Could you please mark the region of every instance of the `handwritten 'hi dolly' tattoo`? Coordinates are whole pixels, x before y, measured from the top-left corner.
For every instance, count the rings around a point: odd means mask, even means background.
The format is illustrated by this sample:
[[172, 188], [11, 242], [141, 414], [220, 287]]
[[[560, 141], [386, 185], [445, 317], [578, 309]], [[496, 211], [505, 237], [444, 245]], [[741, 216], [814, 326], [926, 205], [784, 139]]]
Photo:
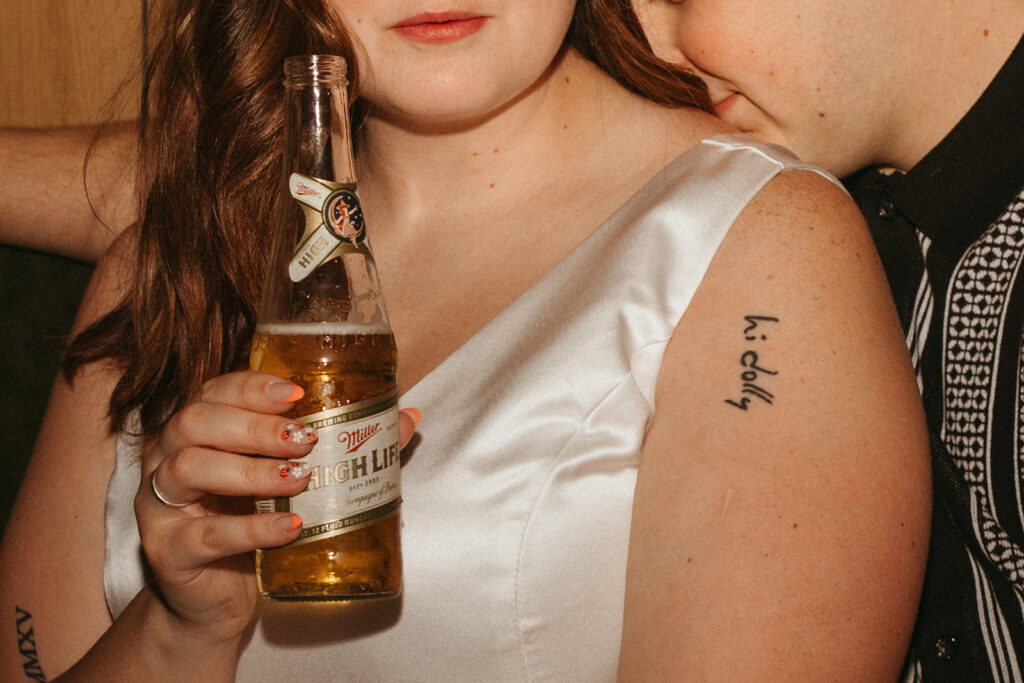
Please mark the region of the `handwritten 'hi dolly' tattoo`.
[[737, 400], [727, 399], [724, 402], [739, 409], [746, 411], [755, 398], [771, 406], [775, 397], [764, 385], [766, 376], [778, 375], [778, 370], [770, 370], [762, 366], [759, 354], [754, 348], [768, 341], [772, 326], [780, 321], [774, 317], [758, 315], [748, 315], [744, 318], [747, 323], [743, 335], [748, 347], [740, 357], [739, 364], [743, 369], [739, 375], [742, 385], [739, 393], [744, 395]]
[[39, 659], [34, 634], [34, 629], [31, 623], [32, 614], [16, 606], [16, 629], [18, 640], [18, 650], [24, 659], [22, 666], [27, 679], [37, 681], [46, 681]]

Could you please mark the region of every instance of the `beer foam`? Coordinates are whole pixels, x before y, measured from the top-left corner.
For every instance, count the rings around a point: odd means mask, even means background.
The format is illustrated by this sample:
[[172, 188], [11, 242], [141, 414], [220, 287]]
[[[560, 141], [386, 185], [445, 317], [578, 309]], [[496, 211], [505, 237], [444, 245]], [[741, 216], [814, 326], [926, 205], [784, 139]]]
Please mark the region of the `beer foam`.
[[296, 335], [314, 335], [318, 336], [327, 335], [335, 336], [350, 335], [360, 335], [391, 334], [389, 326], [379, 323], [366, 324], [346, 322], [326, 322], [324, 323], [279, 323], [261, 324], [257, 326], [256, 334], [271, 336]]

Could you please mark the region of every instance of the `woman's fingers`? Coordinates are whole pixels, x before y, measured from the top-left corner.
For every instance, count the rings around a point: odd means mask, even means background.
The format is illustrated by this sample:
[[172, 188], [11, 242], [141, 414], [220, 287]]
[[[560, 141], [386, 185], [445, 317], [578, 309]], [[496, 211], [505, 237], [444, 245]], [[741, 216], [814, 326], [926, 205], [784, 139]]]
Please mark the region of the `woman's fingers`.
[[243, 371], [219, 376], [206, 382], [194, 400], [172, 416], [161, 431], [155, 443], [147, 452], [165, 457], [187, 448], [196, 446], [230, 452], [258, 454], [281, 458], [292, 458], [305, 456], [317, 439], [314, 431], [296, 422], [285, 420], [277, 414], [286, 410], [302, 395], [302, 389], [290, 381], [262, 373]]
[[301, 531], [301, 518], [288, 512], [244, 515], [204, 515], [196, 517], [187, 516], [143, 529], [143, 541], [149, 562], [162, 573], [193, 571], [218, 560], [250, 552], [258, 548], [276, 547], [294, 541]]
[[250, 457], [201, 448], [185, 448], [166, 458], [150, 475], [150, 491], [158, 502], [170, 507], [179, 507], [200, 501], [207, 494], [236, 497], [251, 496], [271, 498], [297, 495], [306, 487], [312, 468], [307, 462]]
[[306, 455], [318, 439], [314, 430], [298, 422], [287, 420], [276, 414], [266, 414], [233, 405], [208, 402], [195, 402], [186, 406], [170, 419], [158, 437], [157, 446], [161, 453], [170, 454], [195, 446], [236, 453], [249, 453], [281, 458], [296, 458]]
[[[135, 502], [144, 547], [151, 563], [162, 572], [196, 570], [211, 562], [248, 552], [261, 547], [275, 547], [293, 541], [300, 532], [302, 518], [290, 513], [253, 514], [251, 501], [234, 508], [224, 504], [233, 501], [244, 503], [251, 495], [270, 498], [294, 496], [308, 485], [310, 467], [304, 463], [246, 456], [199, 448], [190, 448], [178, 452], [163, 461], [151, 474], [149, 483], [141, 486]], [[167, 505], [182, 505], [181, 512], [167, 513]]]
[[286, 410], [304, 395], [303, 389], [289, 380], [273, 375], [247, 370], [219, 375], [206, 382], [194, 400], [198, 402], [223, 403], [254, 411], [266, 413], [278, 413]]
[[404, 448], [411, 439], [421, 421], [422, 416], [419, 410], [415, 408], [407, 408], [399, 411], [399, 449]]
[[[186, 438], [196, 439], [202, 435], [202, 430], [212, 422], [217, 424], [223, 415], [213, 406], [227, 406], [266, 415], [273, 415], [289, 410], [304, 394], [304, 390], [298, 385], [288, 380], [273, 375], [246, 370], [218, 376], [206, 382], [194, 401], [172, 419], [179, 423], [178, 430]], [[420, 411], [414, 408], [400, 410], [400, 445], [404, 446], [412, 436], [421, 419]]]
[[[245, 555], [257, 548], [278, 547], [292, 542], [301, 534], [302, 519], [288, 512], [253, 513], [251, 496], [269, 499], [296, 496], [306, 488], [313, 468], [302, 460], [317, 443], [316, 432], [299, 422], [281, 417], [303, 396], [301, 388], [286, 379], [245, 370], [209, 380], [192, 402], [172, 416], [143, 454], [143, 477], [135, 501], [142, 543], [162, 593], [174, 612], [199, 622], [208, 619], [210, 603], [227, 599], [245, 607], [239, 612], [246, 624], [252, 613], [250, 601], [255, 600], [251, 578], [252, 560]], [[399, 442], [404, 447], [414, 434], [422, 416], [413, 408], [399, 411]]]
[[[172, 508], [183, 507], [202, 500], [205, 495], [276, 497], [296, 495], [304, 488], [310, 468], [299, 460], [309, 453], [317, 441], [315, 430], [299, 422], [283, 419], [278, 413], [289, 408], [303, 393], [298, 385], [272, 375], [250, 371], [241, 371], [217, 377], [205, 383], [195, 400], [173, 415], [161, 431], [156, 441], [145, 450], [144, 474], [152, 500]], [[404, 447], [412, 437], [422, 417], [417, 409], [409, 408], [399, 413], [399, 442]], [[238, 457], [243, 456], [268, 456], [277, 460], [255, 457]]]

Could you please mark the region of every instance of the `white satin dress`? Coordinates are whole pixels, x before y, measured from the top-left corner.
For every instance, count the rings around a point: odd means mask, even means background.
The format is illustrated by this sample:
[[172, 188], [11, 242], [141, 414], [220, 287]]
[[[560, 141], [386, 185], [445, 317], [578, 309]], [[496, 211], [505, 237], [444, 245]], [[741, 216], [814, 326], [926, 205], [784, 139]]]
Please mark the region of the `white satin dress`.
[[[405, 586], [400, 600], [345, 605], [260, 603], [260, 614], [239, 665], [239, 681], [576, 681], [590, 683], [615, 680], [620, 643], [627, 548], [635, 481], [641, 446], [654, 410], [655, 386], [664, 349], [733, 220], [766, 182], [785, 169], [808, 168], [786, 152], [742, 136], [720, 136], [703, 141], [662, 170], [569, 255], [406, 394], [401, 403], [419, 408], [425, 416], [402, 473]], [[112, 614], [118, 615], [146, 581], [131, 502], [139, 480], [138, 456], [128, 439], [121, 438], [107, 502], [106, 592]]]

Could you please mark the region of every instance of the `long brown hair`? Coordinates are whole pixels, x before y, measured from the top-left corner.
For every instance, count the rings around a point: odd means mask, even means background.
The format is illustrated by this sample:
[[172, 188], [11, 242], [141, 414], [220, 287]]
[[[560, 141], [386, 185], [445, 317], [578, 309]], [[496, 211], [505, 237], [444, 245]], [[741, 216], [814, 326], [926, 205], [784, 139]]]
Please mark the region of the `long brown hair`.
[[[350, 82], [358, 83], [350, 38], [324, 0], [281, 0], [266, 3], [237, 0], [174, 0], [157, 25], [166, 27], [145, 68], [140, 123], [141, 183], [146, 190], [138, 231], [135, 273], [120, 305], [74, 338], [66, 353], [64, 368], [69, 380], [83, 364], [106, 357], [115, 360], [125, 370], [109, 401], [113, 428], [125, 429], [133, 412], [138, 410], [138, 431], [145, 436], [152, 436], [172, 413], [181, 408], [208, 378], [245, 366], [269, 247], [268, 224], [278, 200], [283, 127], [281, 64], [288, 55], [319, 52], [343, 55], [350, 64]], [[666, 105], [707, 107], [707, 96], [699, 79], [653, 57], [628, 0], [579, 0], [567, 41], [630, 90]]]
[[699, 77], [681, 66], [664, 61], [654, 56], [632, 6], [632, 0], [579, 0], [567, 38], [570, 45], [609, 74], [623, 87], [648, 99], [669, 106], [693, 106], [706, 110], [710, 110], [710, 101], [705, 85]]

